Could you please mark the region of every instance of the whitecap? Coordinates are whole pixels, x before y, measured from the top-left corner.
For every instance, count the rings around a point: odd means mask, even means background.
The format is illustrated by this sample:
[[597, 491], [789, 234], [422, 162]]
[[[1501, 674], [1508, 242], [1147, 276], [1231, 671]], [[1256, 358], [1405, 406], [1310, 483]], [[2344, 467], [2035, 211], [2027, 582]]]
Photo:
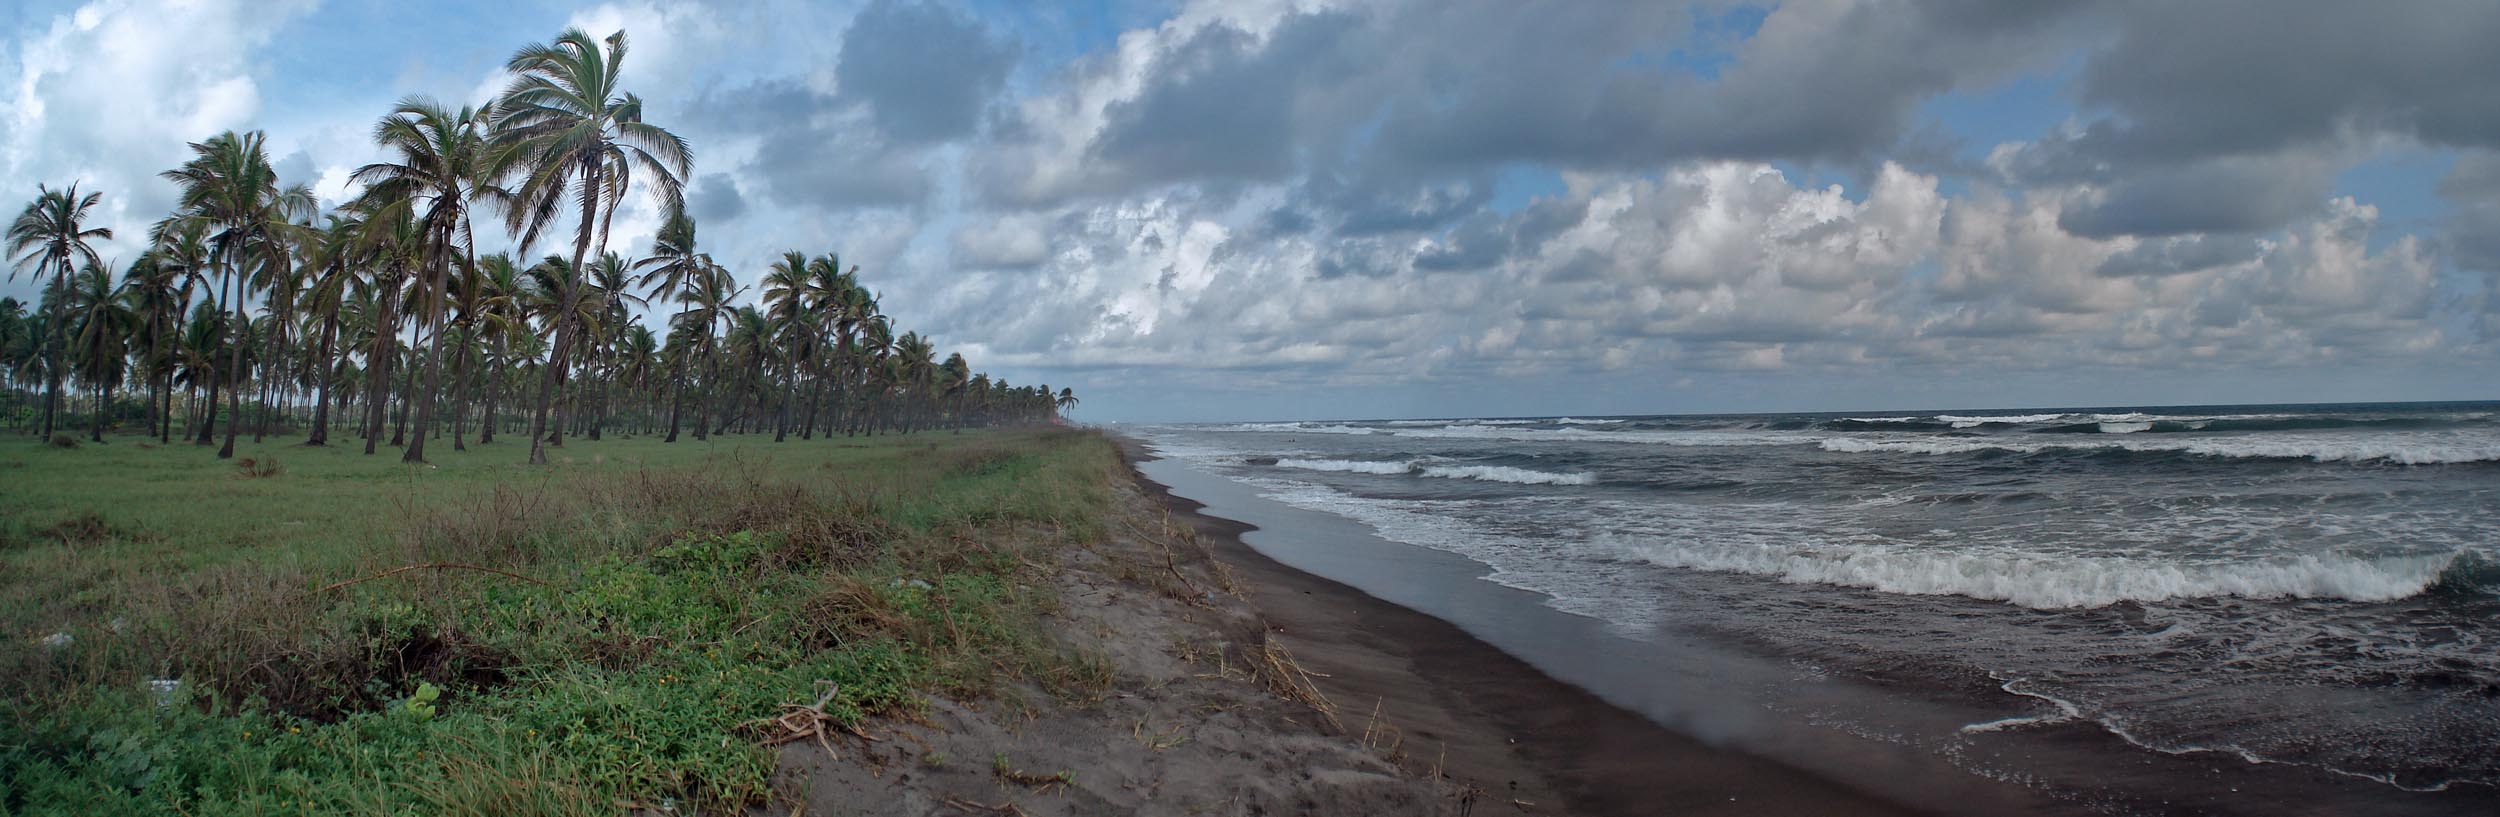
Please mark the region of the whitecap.
[[1553, 473], [1503, 466], [1478, 465], [1462, 466], [1440, 466], [1426, 465], [1417, 470], [1422, 476], [1479, 480], [1523, 484], [1558, 485], [1588, 485], [1596, 481], [1592, 473]]
[[2381, 462], [2405, 465], [2455, 464], [2500, 461], [2500, 442], [2485, 438], [2377, 435], [2365, 437], [2332, 437], [2324, 436], [2279, 438], [2233, 437], [2193, 439], [2135, 439], [2067, 442], [2043, 442], [1946, 438], [1872, 439], [1845, 437], [1819, 439], [1817, 444], [1824, 450], [1839, 453], [1900, 453], [1939, 455], [1997, 451], [2013, 453], [2036, 453], [2049, 450], [2167, 452], [2236, 459], [2304, 459], [2319, 462]]
[[1372, 461], [1350, 460], [1282, 458], [1275, 461], [1278, 467], [1330, 472], [1347, 472], [1388, 475], [1409, 473], [1415, 468], [1415, 463], [1400, 461]]
[[1588, 485], [1596, 481], [1592, 473], [1557, 473], [1494, 465], [1429, 464], [1421, 462], [1283, 458], [1276, 461], [1278, 467], [1317, 471], [1382, 475], [1411, 475], [1436, 478], [1473, 480], [1536, 485]]
[[2072, 415], [2059, 413], [2053, 414], [2009, 415], [1999, 416], [1937, 415], [1934, 420], [1950, 423], [1954, 428], [1969, 428], [1992, 424], [2036, 424], [2056, 422]]
[[1824, 549], [1745, 542], [1719, 544], [1616, 541], [1612, 543], [1625, 554], [1658, 566], [1770, 576], [1789, 583], [1841, 585], [1906, 595], [1957, 595], [2039, 609], [2093, 608], [2125, 601], [2154, 602], [2172, 599], [2216, 597], [2330, 599], [2383, 602], [2425, 592], [2460, 557], [2460, 553], [2369, 558], [2330, 553], [2227, 562], [2196, 562], [1992, 552], [1940, 552], [1861, 545]]

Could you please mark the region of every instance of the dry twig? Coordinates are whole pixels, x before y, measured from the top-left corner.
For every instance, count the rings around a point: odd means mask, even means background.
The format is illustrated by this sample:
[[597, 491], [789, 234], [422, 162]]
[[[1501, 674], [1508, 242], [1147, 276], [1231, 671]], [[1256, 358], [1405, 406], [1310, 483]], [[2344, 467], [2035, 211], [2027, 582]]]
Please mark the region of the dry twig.
[[856, 728], [844, 726], [826, 712], [825, 708], [838, 695], [839, 685], [831, 681], [820, 680], [816, 683], [823, 690], [816, 702], [810, 705], [784, 704], [784, 714], [745, 723], [744, 727], [770, 733], [761, 738], [762, 745], [775, 746], [803, 739], [814, 739], [830, 758], [839, 760], [840, 756], [827, 739], [828, 725], [844, 729], [865, 738]]

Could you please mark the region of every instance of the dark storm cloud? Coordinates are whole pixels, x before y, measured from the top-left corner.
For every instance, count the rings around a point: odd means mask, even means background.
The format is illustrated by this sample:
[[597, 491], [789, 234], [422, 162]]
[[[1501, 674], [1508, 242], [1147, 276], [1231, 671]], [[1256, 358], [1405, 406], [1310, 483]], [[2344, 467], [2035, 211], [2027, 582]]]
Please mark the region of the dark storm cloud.
[[1547, 242], [1562, 231], [1580, 223], [1586, 217], [1587, 205], [1582, 201], [1555, 199], [1540, 201], [1518, 212], [1506, 216], [1488, 212], [1480, 212], [1453, 227], [1442, 241], [1417, 253], [1413, 262], [1414, 269], [1431, 272], [1486, 269], [1513, 258], [1531, 256], [1541, 251]]
[[[1291, 13], [1258, 35], [1222, 22], [1176, 33], [1153, 50], [1135, 89], [1107, 102], [1078, 159], [1052, 157], [1049, 150], [982, 157], [974, 179], [990, 199], [1037, 207], [1188, 182], [1303, 180], [1311, 213], [1348, 236], [1438, 229], [1490, 203], [1489, 173], [1505, 165], [1596, 171], [1646, 170], [1694, 159], [1775, 159], [1871, 165], [1907, 138], [1942, 156], [1941, 136], [1922, 127], [1921, 103], [1958, 86], [1983, 84], [2044, 61], [2072, 16], [2062, 4], [1878, 3], [1779, 9], [1749, 41], [1725, 33], [1727, 10], [1652, 1], [1527, 4], [1490, 0], [1368, 6], [1364, 12]], [[1010, 147], [1052, 138], [1044, 123], [1010, 115], [993, 134]], [[1129, 70], [1127, 61], [1106, 59], [1088, 67], [1100, 79]], [[1073, 97], [1022, 113], [1044, 117], [1078, 108]]]
[[686, 193], [687, 212], [698, 221], [715, 223], [733, 220], [746, 211], [746, 203], [735, 181], [725, 173], [711, 173], [697, 177]]
[[[2443, 238], [2460, 267], [2500, 274], [2500, 153], [2476, 152], [2463, 157], [2440, 182], [2437, 192], [2455, 206], [2444, 228]], [[2500, 312], [2500, 295], [2489, 299], [2486, 307]]]
[[2201, 271], [2250, 260], [2258, 255], [2260, 247], [2250, 238], [2200, 235], [2191, 235], [2141, 243], [2130, 250], [2116, 254], [2103, 261], [2094, 272], [2106, 277], [2168, 276]]
[[1115, 104], [1106, 111], [1107, 126], [1088, 150], [1093, 159], [1120, 167], [1134, 183], [1151, 184], [1182, 179], [1278, 179], [1294, 169], [1296, 151], [1297, 96], [1309, 90], [1307, 83], [1358, 68], [1343, 51], [1358, 21], [1348, 14], [1292, 16], [1263, 43], [1233, 26], [1210, 26], [1167, 54], [1155, 84], [1136, 98]]
[[759, 140], [745, 177], [776, 203], [833, 209], [917, 206], [925, 200], [931, 187], [928, 173], [922, 168], [923, 150], [890, 144], [864, 125], [865, 114], [846, 100], [813, 91], [795, 79], [781, 79], [707, 93], [692, 105], [695, 117], [724, 132], [752, 136]]
[[1457, 271], [1489, 268], [1508, 257], [1512, 246], [1507, 224], [1489, 213], [1479, 215], [1455, 227], [1443, 241], [1417, 253], [1412, 263], [1418, 271]]
[[880, 132], [900, 143], [943, 141], [970, 135], [976, 128], [985, 105], [997, 95], [1018, 54], [1014, 44], [991, 35], [980, 23], [954, 10], [929, 3], [880, 0], [861, 12], [843, 37], [843, 47], [834, 72], [843, 97], [864, 103]]
[[2430, 0], [2391, 5], [2321, 0], [2233, 0], [2226, 2], [2140, 3], [2122, 7], [2116, 44], [2092, 57], [2077, 85], [2083, 104], [2111, 112], [2118, 125], [2098, 131], [2093, 149], [2114, 158], [2172, 160], [2267, 152], [2288, 146], [2336, 141], [2351, 132], [2391, 132], [2437, 144], [2465, 146], [2500, 144], [2500, 100], [2481, 79], [2500, 75], [2500, 5], [2476, 0]]
[[2063, 217], [2064, 227], [2091, 237], [2273, 230], [2317, 209], [2359, 142], [2379, 133], [2444, 145], [2500, 144], [2500, 99], [2461, 77], [2500, 76], [2500, 4], [2448, 2], [2412, 14], [2345, 2], [2150, 3], [2099, 7], [2070, 3], [1884, 2], [1776, 8], [1742, 41], [1724, 33], [1729, 8], [1652, 2], [1545, 4], [1458, 0], [1286, 17], [1262, 37], [1216, 23], [1163, 46], [1137, 93], [1111, 103], [1067, 192], [1100, 195], [1188, 181], [1321, 179], [1308, 203], [1349, 234], [1436, 229], [1468, 214], [1409, 207], [1413, 192], [1511, 163], [1580, 171], [1639, 171], [1691, 160], [1789, 161], [1863, 170], [1882, 160], [1960, 173], [1952, 134], [1937, 129], [1922, 106], [1942, 93], [1985, 89], [2014, 75], [2077, 66], [2069, 91], [2085, 105], [2074, 132], [2041, 136], [2003, 165], [2018, 184], [2093, 183], [2104, 195]]
[[2269, 230], [2318, 209], [2334, 183], [2334, 165], [2315, 161], [2230, 158], [2192, 164], [2168, 173], [2148, 173], [2118, 177], [2101, 202], [2061, 214], [2059, 226], [2076, 235], [2096, 238], [2120, 235], [2165, 236], [2193, 233], [2237, 233]]
[[2366, 152], [2373, 141], [2393, 138], [2451, 147], [2500, 146], [2500, 98], [2469, 77], [2500, 76], [2500, 5], [2480, 2], [2422, 2], [2396, 6], [2320, 1], [2237, 0], [2233, 2], [2141, 3], [2106, 10], [2107, 43], [2077, 42], [2088, 50], [2073, 91], [2090, 116], [2070, 133], [2042, 138], [2011, 159], [2006, 169], [2027, 183], [2095, 182], [2111, 187], [2103, 204], [2068, 214], [2060, 223], [2081, 234], [2166, 236], [2199, 231], [2268, 231], [2316, 210], [2350, 155]]
[[1541, 5], [1479, 2], [1455, 13], [1429, 3], [1416, 5], [1396, 36], [1438, 45], [1421, 47], [1436, 61], [1427, 92], [1400, 96], [1382, 127], [1377, 149], [1384, 161], [1411, 161], [1438, 167], [1469, 167], [1515, 160], [1597, 168], [1645, 167], [1690, 158], [1853, 160], [1886, 150], [1915, 128], [1923, 100], [1962, 84], [1982, 82], [2037, 58], [2042, 40], [2068, 16], [2063, 3], [1866, 3], [1829, 10], [1780, 10], [1751, 39], [1728, 50], [1729, 65], [1712, 78], [1673, 63], [1672, 52], [1707, 51], [1715, 44], [1690, 42], [1685, 31], [1697, 18], [1660, 3]]
[[1332, 176], [1318, 176], [1310, 182], [1305, 194], [1314, 203], [1341, 215], [1335, 231], [1339, 236], [1364, 236], [1437, 229], [1458, 219], [1480, 212], [1491, 201], [1495, 187], [1489, 173], [1471, 178], [1423, 185], [1394, 185], [1362, 181], [1346, 182]]

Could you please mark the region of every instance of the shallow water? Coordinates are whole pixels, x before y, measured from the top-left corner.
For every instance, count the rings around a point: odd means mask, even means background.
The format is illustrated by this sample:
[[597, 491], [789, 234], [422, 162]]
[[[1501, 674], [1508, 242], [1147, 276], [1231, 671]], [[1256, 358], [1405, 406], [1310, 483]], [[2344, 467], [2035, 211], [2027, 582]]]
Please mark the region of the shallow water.
[[[1836, 677], [1942, 705], [1971, 719], [1945, 723], [1908, 709], [1827, 704], [1769, 688], [1754, 696], [1764, 707], [1841, 731], [1911, 746], [1991, 776], [2020, 778], [2107, 803], [2160, 803], [2166, 765], [2263, 766], [2405, 814], [2409, 791], [2451, 793], [2420, 802], [2447, 805], [2500, 790], [2500, 507], [2500, 404], [2404, 404], [1615, 418], [1523, 418], [1170, 426], [1140, 430], [1165, 456], [1294, 508], [1350, 520], [1386, 539], [1458, 555], [1489, 567], [1488, 580], [1541, 595], [1547, 605], [1642, 639], [1699, 638], [1811, 679]], [[2082, 746], [2112, 745], [2154, 764], [2140, 779], [2096, 773], [2110, 752]]]

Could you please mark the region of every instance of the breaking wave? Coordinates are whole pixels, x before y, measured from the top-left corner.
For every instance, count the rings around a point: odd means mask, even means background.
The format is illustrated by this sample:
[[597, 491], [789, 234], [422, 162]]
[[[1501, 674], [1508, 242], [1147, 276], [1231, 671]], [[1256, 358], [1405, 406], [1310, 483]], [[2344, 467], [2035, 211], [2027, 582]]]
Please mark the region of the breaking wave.
[[2167, 453], [2231, 459], [2287, 459], [2323, 462], [2380, 462], [2405, 465], [2457, 464], [2500, 461], [2500, 442], [2407, 439], [2391, 437], [2348, 439], [2272, 439], [2241, 437], [2178, 440], [2132, 439], [2085, 442], [2038, 442], [1966, 438], [1870, 440], [1844, 437], [1821, 439], [1818, 444], [1823, 450], [1841, 453], [1896, 453], [1942, 455], [1993, 452], [2032, 454], [2053, 451]]
[[1627, 555], [1658, 566], [1770, 576], [1789, 583], [1841, 585], [1909, 595], [1957, 595], [2039, 609], [2094, 608], [2118, 603], [2213, 597], [2326, 599], [2371, 602], [2406, 598], [2442, 585], [2474, 580], [2447, 576], [2452, 569], [2467, 577], [2489, 572], [2478, 558], [2464, 553], [2366, 558], [2330, 553], [2249, 562], [2189, 563], [2110, 557], [2080, 557], [1862, 549], [1809, 550], [1748, 544], [1689, 544], [1627, 543], [1616, 543]]
[[1330, 472], [1344, 472], [1383, 475], [1410, 475], [1435, 478], [1462, 479], [1532, 485], [1590, 485], [1596, 479], [1592, 473], [1554, 473], [1505, 466], [1438, 464], [1408, 461], [1383, 461], [1281, 458], [1274, 463], [1277, 467]]

